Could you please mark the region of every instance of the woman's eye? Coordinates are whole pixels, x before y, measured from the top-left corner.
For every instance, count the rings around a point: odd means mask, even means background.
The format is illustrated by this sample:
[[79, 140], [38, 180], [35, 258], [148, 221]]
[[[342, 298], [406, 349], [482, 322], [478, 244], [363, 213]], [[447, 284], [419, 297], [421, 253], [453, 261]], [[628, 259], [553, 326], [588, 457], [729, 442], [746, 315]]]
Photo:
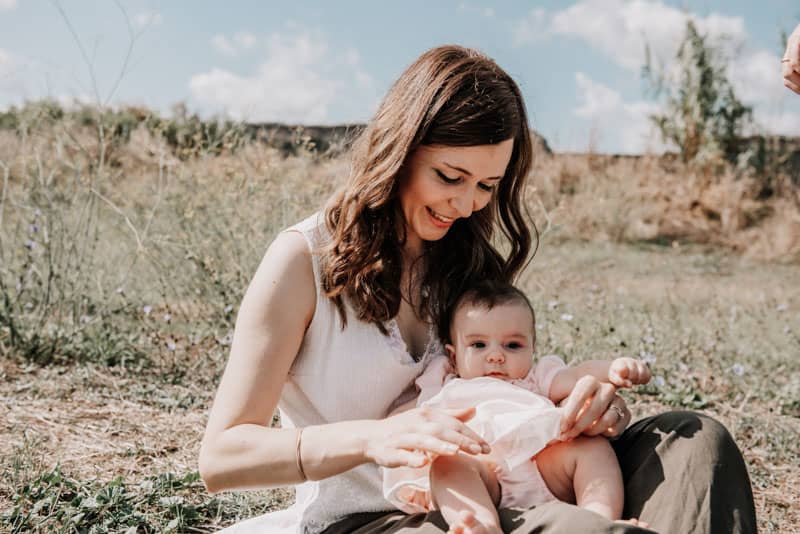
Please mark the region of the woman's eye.
[[489, 192], [493, 191], [495, 189], [495, 185], [483, 184], [485, 183], [480, 183], [479, 182], [478, 187], [484, 191]]
[[456, 184], [460, 182], [460, 178], [451, 178], [446, 175], [440, 171], [436, 170], [437, 175], [439, 176], [441, 180], [448, 184]]

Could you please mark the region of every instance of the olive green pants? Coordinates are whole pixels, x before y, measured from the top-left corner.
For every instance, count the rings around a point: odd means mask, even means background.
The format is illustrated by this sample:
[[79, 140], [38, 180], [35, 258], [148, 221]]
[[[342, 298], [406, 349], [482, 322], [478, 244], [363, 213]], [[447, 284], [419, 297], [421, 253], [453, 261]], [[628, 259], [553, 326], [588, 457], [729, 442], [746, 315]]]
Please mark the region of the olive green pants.
[[[613, 444], [620, 463], [625, 484], [624, 518], [638, 518], [648, 523], [651, 529], [660, 533], [693, 534], [705, 533], [722, 534], [756, 533], [756, 520], [751, 486], [742, 455], [727, 430], [714, 419], [693, 412], [675, 411], [644, 419], [630, 426]], [[511, 533], [624, 533], [651, 532], [646, 529], [609, 521], [596, 514], [566, 503], [551, 502], [528, 510], [512, 509], [499, 510], [503, 531]], [[447, 526], [439, 512], [409, 515], [396, 511], [354, 514], [326, 529], [324, 534], [362, 533], [391, 533], [424, 534], [446, 532]]]

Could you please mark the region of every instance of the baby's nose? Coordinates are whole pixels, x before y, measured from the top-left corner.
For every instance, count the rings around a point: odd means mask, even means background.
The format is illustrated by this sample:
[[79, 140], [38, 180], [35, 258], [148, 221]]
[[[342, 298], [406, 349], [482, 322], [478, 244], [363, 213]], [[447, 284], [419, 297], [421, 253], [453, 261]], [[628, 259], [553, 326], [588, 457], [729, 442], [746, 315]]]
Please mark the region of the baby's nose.
[[504, 363], [504, 356], [502, 352], [498, 350], [490, 351], [487, 357], [487, 361], [493, 363]]

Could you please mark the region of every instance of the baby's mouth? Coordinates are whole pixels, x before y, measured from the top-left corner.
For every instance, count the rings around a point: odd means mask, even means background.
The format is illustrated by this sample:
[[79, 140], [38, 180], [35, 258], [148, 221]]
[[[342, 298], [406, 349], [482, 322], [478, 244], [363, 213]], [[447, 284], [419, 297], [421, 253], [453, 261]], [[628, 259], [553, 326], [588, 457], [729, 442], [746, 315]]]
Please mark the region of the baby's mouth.
[[487, 373], [485, 376], [497, 378], [505, 378], [508, 376], [504, 373], [499, 371], [492, 371], [494, 372]]

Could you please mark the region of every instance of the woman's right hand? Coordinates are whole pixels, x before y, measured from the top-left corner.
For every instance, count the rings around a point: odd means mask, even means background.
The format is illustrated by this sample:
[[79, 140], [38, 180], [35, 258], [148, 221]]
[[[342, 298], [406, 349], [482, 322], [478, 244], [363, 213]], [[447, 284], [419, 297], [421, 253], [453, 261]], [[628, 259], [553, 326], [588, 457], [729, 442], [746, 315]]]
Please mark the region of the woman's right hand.
[[369, 461], [385, 467], [421, 467], [428, 463], [432, 457], [440, 455], [454, 455], [460, 450], [469, 454], [490, 453], [490, 445], [464, 423], [475, 415], [475, 407], [462, 409], [440, 410], [422, 407], [414, 409], [391, 416], [372, 425], [364, 443], [364, 456]]
[[781, 64], [784, 81], [784, 85], [796, 93], [800, 95], [800, 25], [798, 25], [787, 40], [787, 46]]

